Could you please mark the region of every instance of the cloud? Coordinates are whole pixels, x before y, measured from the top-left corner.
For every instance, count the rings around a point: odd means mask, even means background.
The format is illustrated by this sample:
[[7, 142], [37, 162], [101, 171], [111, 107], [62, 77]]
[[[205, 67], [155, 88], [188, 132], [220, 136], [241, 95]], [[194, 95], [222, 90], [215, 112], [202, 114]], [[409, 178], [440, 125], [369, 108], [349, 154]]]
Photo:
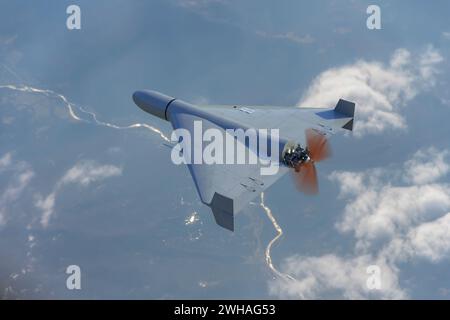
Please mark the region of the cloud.
[[443, 60], [441, 54], [430, 44], [421, 54], [414, 56], [406, 49], [399, 49], [394, 52], [388, 64], [384, 64], [380, 62], [360, 60], [352, 64], [327, 70], [316, 77], [298, 104], [303, 107], [327, 107], [334, 106], [338, 100], [342, 98], [353, 101], [357, 104], [357, 109], [355, 127], [355, 135], [360, 136], [380, 133], [388, 129], [404, 129], [408, 126], [400, 113], [401, 109], [419, 93], [435, 85], [438, 72], [438, 67]]
[[16, 35], [0, 35], [0, 46], [5, 46], [13, 44], [16, 41], [18, 37], [17, 33]]
[[450, 40], [450, 32], [446, 31], [444, 32], [442, 32], [442, 36], [445, 38], [443, 39]]
[[12, 162], [12, 156], [11, 152], [8, 152], [0, 158], [0, 171], [10, 166]]
[[[353, 253], [347, 256], [341, 256], [330, 254], [314, 257], [296, 255], [287, 258], [282, 265], [282, 271], [293, 276], [297, 280], [277, 279], [269, 283], [269, 291], [274, 295], [284, 298], [316, 298], [326, 296], [352, 298], [375, 298], [402, 299], [408, 297], [408, 290], [400, 287], [399, 280], [401, 272], [400, 264], [415, 259], [421, 259], [430, 263], [437, 263], [449, 257], [450, 251], [450, 185], [444, 181], [438, 182], [449, 174], [447, 157], [448, 150], [438, 150], [433, 147], [418, 151], [398, 169], [376, 168], [360, 172], [336, 171], [330, 175], [330, 179], [338, 184], [340, 189], [340, 198], [346, 202], [343, 212], [335, 224], [336, 229], [340, 235], [351, 235], [354, 240]], [[380, 290], [369, 290], [366, 284], [368, 276], [366, 269], [370, 265], [380, 266], [382, 286]]]
[[432, 221], [426, 222], [415, 227], [410, 230], [405, 237], [395, 237], [383, 250], [381, 254], [387, 256], [393, 257], [399, 261], [406, 261], [407, 259], [420, 258], [436, 263], [448, 257], [450, 253], [450, 213], [448, 213], [443, 216]]
[[448, 150], [440, 151], [434, 148], [430, 148], [426, 150], [419, 150], [413, 157], [413, 158], [405, 163], [405, 180], [415, 184], [423, 184], [436, 181], [449, 173], [450, 167], [446, 160], [448, 154]]
[[[2, 174], [4, 170], [9, 170], [13, 173], [11, 177], [5, 188], [0, 195], [0, 226], [5, 224], [7, 219], [7, 214], [11, 205], [18, 200], [26, 187], [27, 187], [34, 176], [34, 172], [26, 162], [20, 161], [13, 163], [12, 153], [8, 152], [0, 158], [0, 174]], [[2, 180], [7, 179], [2, 177]]]
[[121, 175], [122, 173], [122, 169], [118, 167], [111, 165], [99, 165], [94, 162], [88, 161], [85, 161], [78, 163], [73, 167], [67, 171], [67, 172], [60, 181], [60, 184], [65, 185], [63, 184], [74, 183], [79, 184], [83, 186], [88, 186], [90, 183], [105, 179], [109, 177]]
[[352, 30], [350, 28], [346, 27], [338, 27], [333, 29], [333, 32], [338, 34], [343, 35], [350, 33]]
[[393, 238], [397, 233], [408, 229], [413, 225], [438, 217], [443, 212], [450, 210], [450, 186], [444, 183], [435, 183], [438, 179], [445, 176], [448, 172], [448, 163], [444, 161], [448, 150], [440, 151], [432, 147], [417, 151], [410, 159], [405, 162], [401, 171], [397, 172], [397, 176], [401, 176], [408, 185], [396, 185], [394, 180], [398, 178], [395, 173], [382, 169], [368, 170], [364, 172], [333, 172], [329, 178], [338, 183], [340, 187], [341, 197], [348, 199], [342, 218], [336, 225], [337, 229], [343, 233], [352, 233], [356, 239], [358, 248], [365, 248], [375, 245], [381, 240]]
[[[43, 227], [47, 227], [53, 214], [57, 195], [65, 185], [72, 184], [76, 184], [86, 188], [92, 183], [100, 181], [110, 177], [122, 175], [122, 168], [111, 165], [100, 165], [93, 161], [80, 161], [67, 171], [59, 180], [55, 185], [52, 192], [45, 197], [39, 194], [35, 194], [35, 205], [41, 212], [40, 222]], [[2, 181], [7, 181], [6, 174], [10, 173], [9, 181], [3, 190], [0, 189], [0, 226], [5, 224], [7, 220], [7, 215], [12, 205], [19, 200], [26, 187], [29, 185], [35, 174], [29, 164], [23, 161], [14, 161], [12, 152], [8, 152], [0, 157], [0, 173]]]
[[49, 221], [54, 211], [56, 192], [53, 192], [43, 199], [42, 196], [38, 195], [36, 199], [35, 206], [42, 211], [40, 222], [43, 227], [48, 227], [49, 223]]
[[430, 222], [425, 223], [413, 229], [407, 236], [407, 244], [410, 248], [411, 255], [421, 256], [436, 263], [449, 255], [450, 251], [450, 213], [447, 213], [445, 216]]
[[225, 23], [223, 24], [239, 27], [236, 23], [227, 16], [220, 14], [229, 4], [229, 0], [172, 0], [172, 3], [177, 6], [184, 9], [194, 13], [213, 23]]
[[218, 4], [227, 4], [227, 0], [177, 0], [176, 2], [179, 6], [187, 8], [202, 8], [207, 7], [211, 5]]
[[50, 220], [54, 213], [54, 209], [57, 195], [65, 185], [72, 184], [77, 184], [83, 187], [87, 187], [92, 183], [100, 181], [110, 177], [118, 176], [122, 174], [122, 169], [113, 165], [100, 165], [93, 161], [81, 161], [68, 170], [56, 184], [53, 191], [48, 196], [44, 197], [38, 193], [36, 196], [35, 206], [42, 211], [40, 222], [44, 228], [48, 227]]
[[336, 225], [338, 230], [344, 233], [352, 233], [357, 240], [357, 248], [368, 248], [383, 240], [392, 238], [397, 233], [408, 229], [411, 225], [434, 218], [446, 210], [450, 210], [450, 190], [449, 186], [435, 185], [405, 186], [400, 187], [387, 185], [383, 186], [376, 186], [372, 185], [363, 190], [349, 201], [344, 210], [344, 215], [341, 221]]
[[[345, 258], [340, 257], [333, 254], [328, 254], [318, 257], [305, 257], [296, 255], [287, 258], [282, 266], [283, 271], [300, 280], [280, 279], [276, 279], [271, 282], [269, 286], [269, 290], [270, 294], [286, 299], [292, 298], [297, 299], [316, 299], [325, 295], [329, 298], [363, 299], [368, 297], [377, 298], [402, 299], [406, 297], [406, 293], [398, 287], [398, 277], [395, 269], [384, 260], [380, 258], [376, 259], [369, 255], [363, 255], [355, 257]], [[375, 264], [383, 270], [380, 290], [370, 290], [366, 284], [368, 278], [367, 267]]]
[[315, 41], [313, 37], [311, 35], [307, 34], [303, 36], [298, 35], [293, 32], [289, 32], [277, 34], [272, 34], [265, 32], [261, 31], [257, 31], [256, 34], [262, 37], [266, 38], [277, 39], [286, 40], [294, 43], [301, 44], [309, 44], [314, 42]]
[[422, 80], [426, 81], [428, 86], [434, 86], [436, 81], [435, 77], [439, 72], [438, 65], [444, 60], [440, 53], [432, 46], [428, 46], [426, 50], [420, 55], [419, 64], [419, 69]]
[[330, 174], [329, 178], [336, 181], [340, 182], [340, 197], [344, 197], [348, 195], [354, 195], [358, 193], [365, 188], [366, 180], [369, 180], [369, 182], [374, 183], [378, 181], [383, 172], [377, 169], [372, 169], [365, 172], [355, 172], [335, 171]]

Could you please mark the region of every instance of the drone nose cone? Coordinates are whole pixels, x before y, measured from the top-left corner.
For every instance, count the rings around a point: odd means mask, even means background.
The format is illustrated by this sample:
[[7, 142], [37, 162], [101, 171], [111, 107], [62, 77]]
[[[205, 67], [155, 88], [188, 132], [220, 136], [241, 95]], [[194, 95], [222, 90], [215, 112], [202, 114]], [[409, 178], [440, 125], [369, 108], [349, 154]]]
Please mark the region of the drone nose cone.
[[135, 104], [140, 108], [145, 111], [149, 113], [153, 113], [151, 112], [152, 100], [151, 93], [146, 91], [138, 91], [134, 92], [132, 97]]
[[141, 106], [143, 102], [144, 92], [142, 91], [137, 91], [133, 93], [132, 97], [135, 104], [140, 107]]
[[174, 100], [174, 98], [155, 91], [147, 90], [141, 90], [133, 93], [133, 100], [137, 106], [146, 112], [154, 115], [165, 120], [166, 120], [166, 109], [170, 102]]

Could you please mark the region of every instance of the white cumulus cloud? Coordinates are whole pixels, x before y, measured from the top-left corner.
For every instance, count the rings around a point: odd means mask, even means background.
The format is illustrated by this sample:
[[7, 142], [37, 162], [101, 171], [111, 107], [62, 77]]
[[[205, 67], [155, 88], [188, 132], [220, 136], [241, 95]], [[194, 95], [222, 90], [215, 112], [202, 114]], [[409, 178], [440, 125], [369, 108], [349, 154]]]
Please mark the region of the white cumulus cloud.
[[40, 222], [43, 227], [47, 227], [49, 225], [49, 221], [54, 211], [56, 192], [57, 191], [50, 193], [47, 197], [43, 198], [41, 197], [43, 196], [38, 195], [36, 199], [35, 206], [42, 211]]
[[432, 147], [425, 150], [421, 150], [417, 151], [413, 158], [405, 163], [405, 167], [406, 165], [405, 179], [415, 184], [421, 184], [433, 182], [448, 174], [450, 166], [446, 161], [448, 154], [447, 150], [440, 151]]
[[[333, 298], [362, 299], [370, 297], [377, 298], [402, 299], [406, 297], [406, 293], [398, 286], [398, 277], [395, 269], [382, 258], [374, 258], [369, 255], [364, 255], [353, 257], [345, 258], [332, 254], [328, 254], [318, 257], [292, 256], [286, 259], [282, 265], [283, 271], [291, 275], [296, 280], [286, 279], [276, 279], [272, 281], [269, 286], [269, 292], [273, 295], [286, 299], [315, 299], [323, 297]], [[368, 276], [367, 267], [375, 264], [383, 271], [380, 283], [381, 285], [379, 290], [371, 290], [367, 285]]]
[[360, 60], [352, 64], [324, 71], [315, 78], [298, 104], [302, 107], [330, 107], [335, 105], [340, 98], [346, 99], [355, 102], [357, 106], [355, 126], [355, 135], [360, 136], [370, 133], [379, 133], [389, 129], [405, 129], [407, 125], [401, 113], [402, 108], [419, 93], [436, 84], [436, 77], [439, 72], [439, 66], [443, 59], [441, 55], [431, 44], [420, 55], [412, 55], [407, 49], [400, 49], [396, 50], [387, 64], [376, 61], [370, 61]]
[[448, 213], [442, 217], [430, 222], [424, 223], [413, 229], [407, 236], [407, 241], [411, 250], [412, 254], [426, 258], [434, 262], [437, 262], [448, 256], [450, 252], [450, 213]]
[[382, 250], [381, 255], [393, 257], [399, 261], [404, 261], [413, 258], [421, 258], [436, 263], [448, 257], [450, 253], [450, 212], [438, 218], [431, 221], [420, 224], [409, 231], [406, 236], [400, 236], [395, 238]]
[[110, 177], [120, 175], [122, 174], [122, 169], [113, 165], [99, 165], [94, 162], [88, 161], [84, 161], [78, 163], [73, 167], [67, 171], [67, 172], [60, 181], [60, 184], [76, 183], [83, 186], [87, 186], [91, 183]]
[[[326, 296], [352, 298], [376, 298], [401, 299], [409, 297], [408, 290], [400, 286], [401, 263], [417, 259], [421, 259], [433, 264], [449, 258], [450, 250], [450, 185], [443, 179], [449, 173], [447, 156], [448, 151], [432, 147], [418, 151], [397, 170], [384, 168], [371, 169], [362, 172], [336, 171], [329, 178], [340, 186], [340, 196], [346, 203], [343, 213], [337, 220], [336, 229], [341, 235], [348, 234], [354, 238], [353, 253], [348, 256], [339, 256], [331, 253], [321, 256], [292, 256], [287, 258], [282, 265], [282, 271], [298, 280], [276, 279], [270, 282], [269, 289], [272, 294], [284, 298], [317, 298]], [[369, 290], [366, 281], [368, 277], [366, 270], [369, 265], [377, 265], [381, 271], [381, 290]]]
[[450, 188], [447, 186], [434, 184], [432, 185], [406, 186], [372, 185], [358, 194], [345, 207], [343, 219], [337, 225], [338, 230], [342, 232], [352, 232], [357, 240], [358, 247], [366, 247], [377, 243], [378, 240], [388, 239], [393, 237], [397, 233], [407, 229], [413, 224], [433, 218], [442, 213], [442, 211], [450, 210]]

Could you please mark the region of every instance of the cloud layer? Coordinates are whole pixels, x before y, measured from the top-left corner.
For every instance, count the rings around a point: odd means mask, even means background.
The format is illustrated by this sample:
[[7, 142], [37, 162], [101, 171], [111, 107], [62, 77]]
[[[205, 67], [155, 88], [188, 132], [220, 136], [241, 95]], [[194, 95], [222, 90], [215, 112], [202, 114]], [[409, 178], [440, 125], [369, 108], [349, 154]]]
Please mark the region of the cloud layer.
[[[276, 279], [269, 284], [271, 294], [284, 298], [314, 298], [326, 296], [356, 299], [373, 298], [403, 299], [408, 297], [408, 289], [400, 287], [401, 262], [419, 260], [437, 263], [447, 258], [450, 253], [450, 185], [443, 180], [448, 173], [449, 160], [447, 150], [441, 150], [431, 147], [417, 152], [398, 170], [386, 169], [372, 169], [361, 172], [336, 171], [331, 174], [330, 179], [338, 184], [340, 189], [340, 198], [346, 202], [343, 214], [336, 223], [336, 229], [340, 234], [353, 236], [354, 242], [353, 254], [347, 256], [340, 256], [333, 254], [314, 257], [296, 255], [286, 259], [282, 266], [283, 271], [293, 276], [296, 280]], [[367, 269], [371, 265], [377, 265], [381, 271], [381, 289], [371, 291], [366, 284], [368, 278]]]
[[81, 161], [67, 171], [63, 176], [56, 184], [52, 192], [48, 196], [44, 197], [40, 195], [36, 195], [35, 206], [42, 211], [40, 222], [44, 228], [48, 227], [50, 219], [54, 213], [54, 209], [57, 195], [63, 187], [69, 184], [77, 184], [83, 187], [87, 187], [92, 183], [100, 181], [110, 177], [122, 175], [122, 169], [113, 165], [100, 165], [93, 161]]
[[[35, 174], [29, 164], [23, 161], [13, 161], [13, 157], [11, 152], [9, 152], [0, 157], [0, 176], [3, 181], [7, 182], [4, 189], [1, 189], [0, 198], [0, 227], [6, 223], [11, 208], [19, 198], [31, 181]], [[7, 172], [10, 173], [9, 180], [7, 177]]]
[[407, 49], [399, 49], [394, 52], [388, 64], [384, 64], [380, 62], [360, 60], [353, 64], [327, 70], [316, 77], [298, 104], [303, 107], [327, 107], [334, 106], [340, 98], [354, 101], [357, 105], [355, 128], [355, 135], [362, 136], [369, 133], [373, 134], [382, 132], [388, 129], [405, 129], [407, 125], [401, 114], [401, 109], [419, 93], [435, 85], [439, 66], [443, 59], [440, 53], [430, 44], [420, 55], [412, 55]]

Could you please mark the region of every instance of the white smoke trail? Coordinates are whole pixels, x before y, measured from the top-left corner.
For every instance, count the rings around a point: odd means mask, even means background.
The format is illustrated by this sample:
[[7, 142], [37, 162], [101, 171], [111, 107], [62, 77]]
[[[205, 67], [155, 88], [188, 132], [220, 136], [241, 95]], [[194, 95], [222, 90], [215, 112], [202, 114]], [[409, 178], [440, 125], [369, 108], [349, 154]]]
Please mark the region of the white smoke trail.
[[24, 92], [33, 93], [38, 93], [43, 94], [48, 97], [55, 97], [60, 99], [65, 103], [71, 117], [75, 120], [79, 121], [83, 121], [83, 119], [79, 118], [75, 113], [72, 105], [63, 95], [56, 93], [53, 91], [44, 89], [40, 89], [28, 86], [20, 86], [20, 87], [12, 85], [0, 85], [0, 89], [7, 89]]
[[143, 123], [137, 123], [125, 126], [120, 126], [110, 123], [105, 122], [98, 120], [96, 114], [92, 112], [88, 111], [81, 107], [78, 108], [84, 113], [89, 114], [97, 125], [105, 126], [108, 127], [116, 129], [123, 130], [137, 128], [145, 128], [153, 132], [158, 134], [163, 140], [169, 143], [171, 143], [170, 139], [160, 130], [150, 125]]
[[[0, 89], [8, 89], [22, 92], [43, 94], [48, 97], [51, 97], [59, 99], [64, 102], [71, 118], [77, 121], [91, 122], [87, 120], [82, 118], [74, 111], [76, 107], [74, 104], [70, 103], [68, 99], [63, 95], [47, 89], [41, 89], [23, 85], [24, 86], [6, 85], [0, 85]], [[107, 122], [99, 121], [95, 113], [87, 111], [81, 107], [77, 107], [80, 111], [91, 116], [95, 124], [121, 130], [131, 129], [138, 128], [144, 128], [149, 130], [157, 134], [164, 140], [169, 143], [171, 143], [170, 139], [159, 129], [147, 124], [143, 123], [137, 123], [125, 126], [120, 126], [113, 124]]]
[[[261, 195], [260, 207], [262, 207], [272, 224], [277, 233], [276, 235], [268, 244], [265, 251], [265, 257], [266, 263], [273, 273], [280, 277], [292, 280], [296, 280], [291, 276], [281, 272], [273, 265], [271, 254], [272, 245], [284, 234], [282, 228], [280, 227], [272, 213], [271, 209], [264, 203], [264, 191]], [[6, 89], [23, 92], [43, 94], [48, 97], [51, 97], [59, 99], [64, 102], [71, 118], [77, 121], [90, 122], [90, 121], [82, 118], [74, 111], [76, 107], [74, 104], [70, 103], [68, 99], [63, 95], [51, 90], [35, 88], [30, 86], [0, 85], [0, 89]], [[145, 128], [159, 135], [166, 142], [171, 143], [170, 139], [159, 129], [144, 123], [137, 123], [125, 126], [120, 126], [110, 123], [98, 120], [98, 119], [95, 113], [88, 111], [81, 107], [77, 107], [82, 113], [90, 115], [95, 124], [98, 125], [120, 130], [124, 130], [138, 128]]]
[[283, 231], [273, 215], [272, 210], [265, 204], [264, 199], [264, 192], [261, 192], [261, 198], [260, 205], [263, 209], [270, 220], [273, 226], [277, 233], [276, 235], [268, 244], [265, 251], [265, 257], [266, 263], [273, 273], [282, 278], [285, 278], [291, 280], [296, 280], [291, 276], [281, 272], [275, 267], [272, 261], [271, 252], [272, 247], [275, 242], [283, 235]]

